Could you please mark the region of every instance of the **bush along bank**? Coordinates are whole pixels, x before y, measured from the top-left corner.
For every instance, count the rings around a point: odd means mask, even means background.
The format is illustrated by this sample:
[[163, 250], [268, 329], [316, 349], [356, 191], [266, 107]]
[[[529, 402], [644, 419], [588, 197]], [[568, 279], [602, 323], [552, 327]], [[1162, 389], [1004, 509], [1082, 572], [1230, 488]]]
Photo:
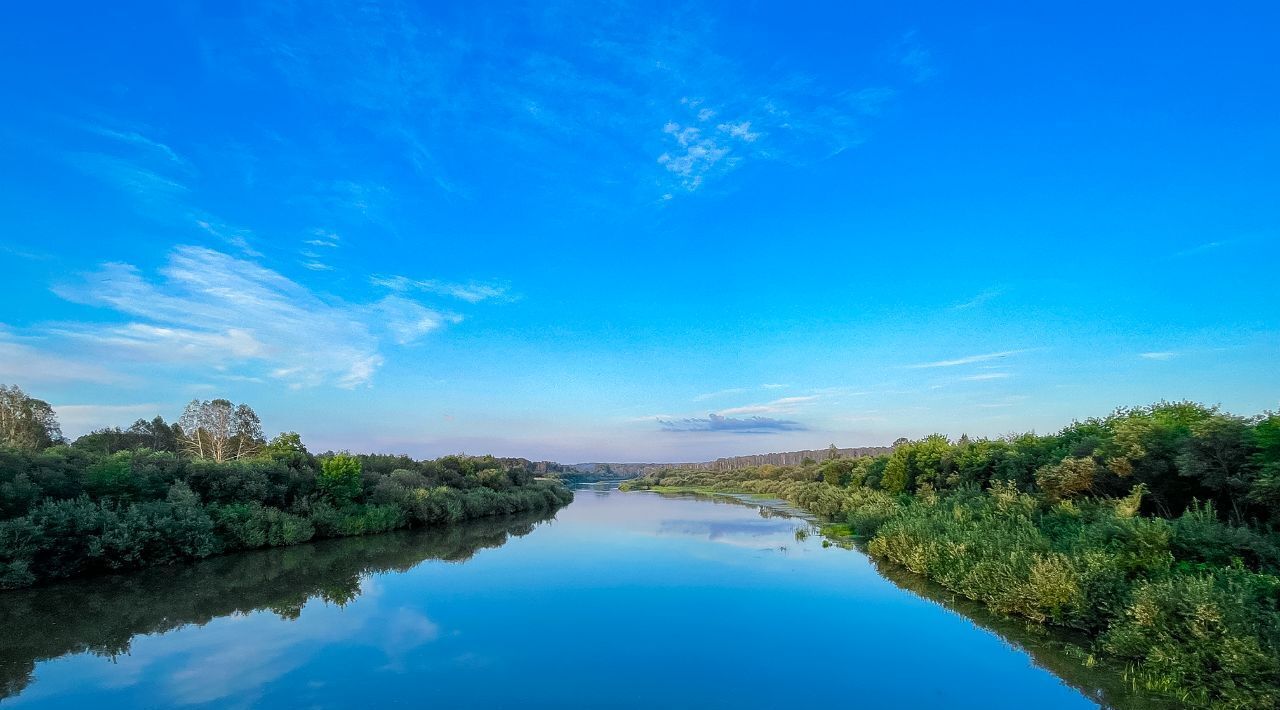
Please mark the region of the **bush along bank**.
[[192, 560], [233, 551], [295, 544], [318, 538], [371, 534], [407, 527], [446, 525], [489, 515], [556, 509], [572, 501], [572, 492], [557, 483], [538, 480], [527, 469], [488, 457], [451, 456], [429, 462], [398, 456], [310, 455], [295, 435], [285, 435], [250, 456], [223, 462], [194, 458], [176, 452], [137, 448], [106, 454], [61, 443], [38, 451], [0, 447], [0, 589], [18, 588], [52, 580]]
[[1280, 462], [1280, 416], [1241, 418], [1189, 403], [1166, 403], [1078, 423], [1052, 435], [952, 441], [937, 435], [913, 442], [899, 441], [892, 454], [873, 458], [812, 460], [794, 468], [766, 466], [722, 472], [668, 470], [626, 483], [628, 489], [693, 489], [773, 495], [834, 521], [863, 541], [870, 556], [900, 565], [992, 610], [1045, 625], [1077, 630], [1090, 639], [1089, 660], [1123, 668], [1134, 687], [1190, 705], [1233, 708], [1273, 708], [1280, 705], [1280, 537], [1276, 533]]

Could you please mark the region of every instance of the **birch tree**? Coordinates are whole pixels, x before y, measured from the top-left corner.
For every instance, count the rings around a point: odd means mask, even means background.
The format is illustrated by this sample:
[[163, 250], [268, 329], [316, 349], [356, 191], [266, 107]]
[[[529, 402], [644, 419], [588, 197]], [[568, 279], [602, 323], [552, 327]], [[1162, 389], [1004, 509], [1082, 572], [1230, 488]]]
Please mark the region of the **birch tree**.
[[197, 399], [189, 403], [179, 421], [183, 451], [191, 456], [221, 462], [248, 457], [257, 453], [263, 444], [263, 435], [260, 420], [252, 408], [244, 404], [237, 406], [225, 398], [203, 401]]
[[0, 385], [0, 446], [7, 446], [28, 450], [40, 450], [64, 440], [55, 413], [50, 405], [43, 401], [29, 397], [22, 389], [15, 385], [11, 386]]

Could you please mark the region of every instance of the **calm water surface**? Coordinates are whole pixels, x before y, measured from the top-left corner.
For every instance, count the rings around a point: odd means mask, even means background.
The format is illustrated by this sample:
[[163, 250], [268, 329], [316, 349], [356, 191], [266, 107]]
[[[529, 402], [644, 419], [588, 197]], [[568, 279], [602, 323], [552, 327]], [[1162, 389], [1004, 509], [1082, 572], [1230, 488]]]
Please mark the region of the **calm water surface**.
[[0, 595], [0, 706], [17, 707], [340, 706], [390, 704], [443, 707], [771, 707], [834, 704], [849, 707], [1081, 708], [1126, 701], [1101, 689], [1095, 679], [1063, 681], [1044, 667], [1077, 677], [1081, 666], [989, 619], [984, 626], [882, 577], [861, 552], [825, 546], [806, 520], [739, 503], [586, 488], [550, 521], [531, 518], [482, 521], [445, 532], [396, 533], [231, 556], [190, 565]]

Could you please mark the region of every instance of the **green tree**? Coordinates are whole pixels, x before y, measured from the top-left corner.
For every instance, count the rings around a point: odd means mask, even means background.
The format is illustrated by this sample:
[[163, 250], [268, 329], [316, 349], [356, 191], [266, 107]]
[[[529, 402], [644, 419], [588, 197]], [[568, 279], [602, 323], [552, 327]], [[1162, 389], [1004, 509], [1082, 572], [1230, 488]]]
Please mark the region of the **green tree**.
[[1190, 427], [1191, 435], [1178, 459], [1179, 474], [1197, 479], [1201, 485], [1215, 492], [1230, 509], [1234, 520], [1243, 520], [1245, 499], [1256, 477], [1256, 469], [1251, 465], [1250, 457], [1253, 434], [1247, 421], [1239, 417], [1217, 414], [1209, 418], [1193, 423]]
[[299, 454], [305, 456], [308, 452], [298, 433], [294, 432], [286, 432], [278, 435], [267, 444], [262, 452], [273, 458], [283, 458], [287, 459]]
[[63, 441], [61, 430], [53, 410], [46, 402], [29, 397], [20, 387], [0, 385], [0, 445], [31, 451], [38, 451]]
[[880, 486], [887, 492], [896, 494], [909, 491], [912, 484], [909, 460], [910, 452], [910, 445], [895, 445], [895, 450], [888, 458], [880, 480]]
[[348, 505], [355, 502], [362, 492], [362, 466], [358, 459], [347, 454], [338, 454], [324, 460], [317, 481], [317, 488], [339, 505]]
[[1068, 458], [1058, 463], [1041, 467], [1035, 474], [1036, 482], [1048, 501], [1053, 502], [1072, 497], [1077, 494], [1090, 491], [1097, 468], [1094, 459], [1090, 457]]

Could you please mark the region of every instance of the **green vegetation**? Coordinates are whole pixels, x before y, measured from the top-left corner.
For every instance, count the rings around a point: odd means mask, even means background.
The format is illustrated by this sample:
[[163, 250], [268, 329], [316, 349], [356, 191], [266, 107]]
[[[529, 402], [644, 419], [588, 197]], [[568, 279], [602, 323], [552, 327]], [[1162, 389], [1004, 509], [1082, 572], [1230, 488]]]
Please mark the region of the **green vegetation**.
[[179, 424], [141, 420], [126, 430], [105, 428], [66, 444], [48, 405], [29, 398], [15, 387], [0, 387], [0, 589], [14, 589], [50, 580], [198, 559], [230, 551], [295, 544], [318, 538], [369, 534], [409, 527], [449, 524], [490, 515], [556, 509], [573, 499], [565, 487], [535, 479], [529, 465], [486, 457], [449, 456], [431, 462], [390, 455], [310, 454], [295, 433], [284, 434], [267, 443], [252, 408], [222, 400], [191, 403]]
[[950, 441], [941, 434], [898, 443], [891, 454], [859, 458], [832, 458], [795, 467], [763, 466], [722, 472], [670, 470], [625, 483], [623, 489], [677, 488], [774, 495], [827, 518], [865, 542], [869, 555], [901, 566], [1000, 613], [1082, 633], [1089, 642], [1081, 657], [1122, 666], [1133, 686], [1192, 705], [1239, 708], [1274, 708], [1280, 701], [1280, 414], [1242, 418], [1190, 403], [1163, 403], [1076, 423], [1053, 435]]

